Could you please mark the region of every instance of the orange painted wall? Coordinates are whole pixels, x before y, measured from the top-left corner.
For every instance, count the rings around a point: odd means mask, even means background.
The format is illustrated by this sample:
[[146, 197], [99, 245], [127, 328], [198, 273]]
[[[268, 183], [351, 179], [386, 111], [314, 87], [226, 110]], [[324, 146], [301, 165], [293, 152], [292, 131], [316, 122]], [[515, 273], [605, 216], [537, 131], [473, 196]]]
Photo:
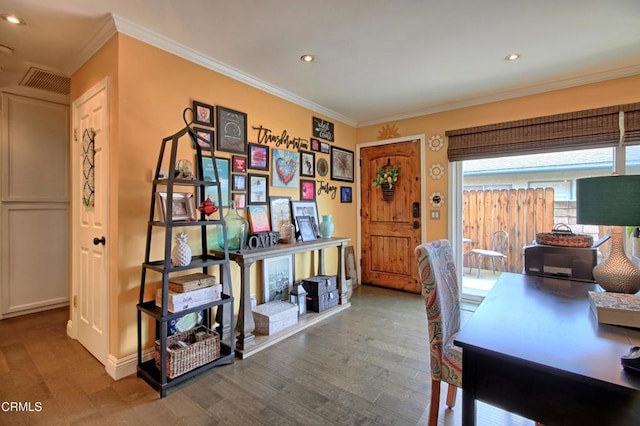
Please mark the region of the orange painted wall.
[[[562, 113], [612, 105], [631, 103], [640, 101], [640, 75], [613, 80], [497, 102], [384, 123], [363, 127], [357, 129], [357, 143], [376, 141], [383, 126], [395, 126], [400, 136], [424, 134], [427, 141], [434, 135], [440, 135], [444, 137], [445, 131], [488, 124]], [[426, 149], [425, 156], [427, 168], [436, 163], [442, 164], [445, 168], [445, 178], [436, 180], [426, 177], [427, 194], [437, 190], [445, 195], [445, 201], [450, 199], [447, 186], [448, 163], [445, 143], [444, 148], [436, 152]], [[427, 240], [447, 238], [448, 234], [447, 218], [449, 203], [446, 203], [441, 210], [441, 220], [427, 220]]]
[[[335, 124], [335, 145], [353, 150], [355, 146], [355, 128], [323, 116], [127, 36], [118, 35], [72, 77], [73, 90], [72, 101], [106, 73], [113, 74], [117, 83], [111, 105], [112, 117], [117, 117], [117, 123], [112, 128], [112, 141], [118, 148], [112, 153], [113, 183], [110, 194], [116, 206], [111, 218], [111, 228], [116, 234], [112, 239], [111, 251], [112, 261], [117, 265], [111, 275], [112, 303], [110, 353], [118, 358], [136, 353], [136, 309], [144, 251], [151, 189], [151, 173], [155, 168], [162, 139], [175, 133], [184, 127], [182, 112], [196, 100], [245, 112], [248, 117], [248, 138], [251, 143], [257, 141], [257, 133], [251, 127], [262, 125], [279, 135], [284, 129], [292, 137], [310, 138], [312, 117], [316, 116], [327, 119]], [[335, 223], [335, 235], [350, 237], [355, 242], [356, 217], [354, 204], [342, 204], [338, 193], [335, 200], [325, 193], [317, 197], [319, 214], [333, 214]], [[300, 279], [313, 274], [310, 255], [298, 255], [296, 259], [296, 277]], [[261, 268], [255, 265], [252, 272], [252, 291], [261, 301]], [[271, 188], [270, 195], [285, 195], [299, 200], [299, 188]], [[239, 281], [239, 268], [232, 264], [233, 286], [237, 310], [240, 292]], [[334, 271], [337, 265], [337, 255], [331, 249], [327, 254], [327, 271]], [[152, 258], [161, 258], [163, 249], [160, 237], [152, 249]], [[179, 157], [194, 160], [194, 149], [180, 149]], [[194, 234], [190, 245], [197, 247], [199, 242]], [[329, 155], [316, 153], [316, 160], [322, 157], [329, 161]], [[222, 157], [231, 157], [229, 153], [218, 153]], [[349, 184], [331, 181], [336, 186]], [[108, 64], [102, 63], [108, 57]]]

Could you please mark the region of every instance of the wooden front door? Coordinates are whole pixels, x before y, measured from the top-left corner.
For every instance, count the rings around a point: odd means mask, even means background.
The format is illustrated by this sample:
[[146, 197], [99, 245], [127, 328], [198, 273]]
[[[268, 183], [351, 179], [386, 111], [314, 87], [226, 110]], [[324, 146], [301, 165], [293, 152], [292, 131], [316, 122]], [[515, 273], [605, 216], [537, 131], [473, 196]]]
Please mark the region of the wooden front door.
[[[420, 288], [414, 250], [421, 240], [421, 174], [420, 165], [421, 156], [419, 139], [364, 148], [360, 149], [361, 165], [361, 199], [362, 211], [361, 215], [362, 233], [362, 283], [369, 284], [420, 294]], [[382, 189], [373, 187], [372, 183], [379, 168], [388, 165], [400, 165], [399, 179], [394, 187], [394, 193], [390, 201], [384, 201]]]

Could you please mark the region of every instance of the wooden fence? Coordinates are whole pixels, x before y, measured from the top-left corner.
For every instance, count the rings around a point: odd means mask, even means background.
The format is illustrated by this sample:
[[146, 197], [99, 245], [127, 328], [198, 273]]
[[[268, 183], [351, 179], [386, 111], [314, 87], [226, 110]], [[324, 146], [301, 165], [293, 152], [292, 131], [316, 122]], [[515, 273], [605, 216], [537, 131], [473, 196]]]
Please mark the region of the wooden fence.
[[[464, 244], [466, 254], [473, 248], [486, 249], [491, 249], [491, 237], [495, 231], [503, 230], [509, 233], [509, 242], [507, 252], [507, 270], [510, 272], [523, 273], [523, 247], [532, 244], [537, 232], [550, 232], [554, 224], [554, 193], [553, 188], [533, 188], [531, 189], [493, 190], [483, 191], [463, 191], [463, 237], [471, 241]], [[464, 255], [465, 267], [468, 267], [469, 257]], [[485, 263], [482, 267], [486, 269], [491, 265]], [[475, 260], [471, 260], [474, 268], [476, 267]]]

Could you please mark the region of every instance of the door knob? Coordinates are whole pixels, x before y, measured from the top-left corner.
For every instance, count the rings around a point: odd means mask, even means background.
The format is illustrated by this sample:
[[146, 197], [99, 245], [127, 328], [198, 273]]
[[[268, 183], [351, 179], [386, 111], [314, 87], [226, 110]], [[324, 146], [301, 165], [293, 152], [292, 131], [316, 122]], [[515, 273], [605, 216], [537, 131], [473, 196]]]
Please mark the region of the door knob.
[[100, 237], [102, 238], [94, 237], [93, 242], [93, 244], [97, 246], [97, 245], [101, 244], [104, 246], [106, 242], [105, 236]]
[[415, 229], [419, 229], [420, 227], [420, 222], [418, 221], [414, 221], [413, 224], [413, 228]]

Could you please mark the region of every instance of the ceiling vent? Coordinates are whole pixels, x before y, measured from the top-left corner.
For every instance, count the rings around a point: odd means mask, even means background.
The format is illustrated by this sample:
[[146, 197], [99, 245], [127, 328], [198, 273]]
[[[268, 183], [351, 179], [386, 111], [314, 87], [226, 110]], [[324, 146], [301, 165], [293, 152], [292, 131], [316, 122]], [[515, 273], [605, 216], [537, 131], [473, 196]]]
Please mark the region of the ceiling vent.
[[20, 83], [20, 85], [65, 95], [69, 95], [70, 89], [70, 80], [68, 77], [61, 74], [57, 74], [37, 68], [31, 67]]

